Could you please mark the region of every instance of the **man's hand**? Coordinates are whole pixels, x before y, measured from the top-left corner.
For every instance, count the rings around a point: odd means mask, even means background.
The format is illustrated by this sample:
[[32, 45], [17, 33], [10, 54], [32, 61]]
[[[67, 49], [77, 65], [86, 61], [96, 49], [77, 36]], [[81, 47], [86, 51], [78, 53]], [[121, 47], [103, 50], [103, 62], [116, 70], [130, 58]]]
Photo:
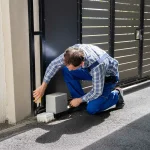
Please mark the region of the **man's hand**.
[[34, 102], [36, 103], [40, 98], [42, 98], [45, 92], [45, 90], [47, 86], [47, 84], [45, 83], [41, 83], [43, 84], [34, 91], [33, 92], [33, 97], [35, 98]]
[[70, 104], [72, 107], [76, 107], [80, 105], [82, 103], [82, 99], [80, 98], [76, 98], [72, 100], [71, 100]]

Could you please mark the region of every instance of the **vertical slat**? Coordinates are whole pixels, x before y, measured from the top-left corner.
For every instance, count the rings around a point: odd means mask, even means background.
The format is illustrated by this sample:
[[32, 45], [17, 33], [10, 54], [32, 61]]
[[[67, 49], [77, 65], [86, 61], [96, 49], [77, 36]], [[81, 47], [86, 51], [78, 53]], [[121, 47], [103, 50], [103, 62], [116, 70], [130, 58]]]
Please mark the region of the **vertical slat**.
[[109, 47], [109, 53], [113, 58], [114, 56], [114, 42], [115, 36], [114, 38], [115, 34], [114, 36], [115, 32], [114, 29], [115, 31], [115, 0], [110, 0], [110, 32]]
[[40, 20], [39, 27], [41, 32], [40, 39], [40, 53], [41, 67], [41, 83], [42, 83], [44, 75], [44, 64], [43, 51], [45, 44], [44, 46], [45, 41], [45, 37], [44, 32], [45, 34], [44, 28], [45, 30], [44, 26], [45, 28], [44, 13], [44, 1], [43, 0], [39, 0], [39, 22]]
[[[44, 14], [45, 16], [44, 12], [45, 14], [44, 9], [44, 0], [39, 0], [39, 21], [40, 21], [39, 25], [41, 33], [40, 38], [40, 59], [41, 65], [40, 63], [41, 71], [41, 83], [43, 82], [43, 78], [45, 73], [44, 71], [46, 67], [44, 61], [44, 56], [45, 42], [45, 25]], [[46, 103], [46, 99], [45, 94], [42, 99], [42, 104], [45, 108]]]
[[[149, 34], [145, 34], [145, 32], [150, 32], [149, 27], [144, 27], [144, 40], [143, 47], [144, 45], [143, 50], [143, 62], [142, 67], [143, 65], [142, 70], [142, 75], [143, 77], [148, 76], [150, 76], [150, 70], [148, 70], [150, 67], [146, 65], [149, 65], [150, 63], [150, 52], [149, 54], [150, 50], [150, 47], [146, 45], [150, 45], [150, 40], [146, 40], [149, 39], [150, 39], [150, 38]], [[145, 6], [150, 4], [149, 1], [145, 0], [144, 1], [145, 3], [144, 4], [145, 7], [144, 8], [144, 20], [145, 18], [144, 22], [144, 26], [149, 26], [150, 24], [150, 20], [147, 19], [150, 19], [150, 13], [145, 13], [146, 12], [150, 12], [150, 7]]]
[[34, 48], [35, 50], [34, 41], [34, 19], [33, 15], [34, 17], [33, 10], [33, 0], [28, 0], [28, 9], [29, 25], [29, 37], [30, 49], [29, 54], [30, 52], [30, 73], [31, 89], [31, 109], [33, 114], [34, 111], [36, 106], [33, 102], [33, 98], [32, 91], [36, 90], [35, 89], [36, 84], [35, 79], [35, 52]]
[[138, 74], [141, 79], [142, 76], [142, 71], [143, 67], [142, 69], [143, 64], [142, 66], [143, 62], [143, 42], [144, 28], [144, 1], [146, 0], [141, 0], [140, 8], [141, 6], [140, 11], [140, 25], [141, 35], [142, 37], [139, 42], [139, 59], [138, 70]]
[[77, 17], [77, 33], [78, 31], [77, 36], [78, 36], [77, 39], [77, 43], [82, 43], [82, 21], [83, 23], [82, 18], [82, 0], [77, 0], [77, 11], [78, 9], [77, 14], [78, 12]]

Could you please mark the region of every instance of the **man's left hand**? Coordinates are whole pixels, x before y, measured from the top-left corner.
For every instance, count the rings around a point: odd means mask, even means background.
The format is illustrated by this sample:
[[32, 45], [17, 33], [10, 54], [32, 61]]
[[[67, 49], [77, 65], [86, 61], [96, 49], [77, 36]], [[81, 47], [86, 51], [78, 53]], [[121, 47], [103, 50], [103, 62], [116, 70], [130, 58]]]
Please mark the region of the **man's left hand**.
[[76, 107], [80, 105], [82, 103], [82, 99], [80, 98], [76, 98], [72, 100], [71, 100], [70, 104], [72, 107]]

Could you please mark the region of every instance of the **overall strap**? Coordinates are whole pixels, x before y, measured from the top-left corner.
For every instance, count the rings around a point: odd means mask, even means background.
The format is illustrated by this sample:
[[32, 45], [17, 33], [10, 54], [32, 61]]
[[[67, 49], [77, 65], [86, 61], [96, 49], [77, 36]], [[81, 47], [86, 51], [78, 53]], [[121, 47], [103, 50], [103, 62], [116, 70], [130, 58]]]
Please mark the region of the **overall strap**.
[[88, 70], [89, 72], [95, 67], [99, 64], [103, 62], [109, 55], [106, 53], [95, 62], [88, 67]]

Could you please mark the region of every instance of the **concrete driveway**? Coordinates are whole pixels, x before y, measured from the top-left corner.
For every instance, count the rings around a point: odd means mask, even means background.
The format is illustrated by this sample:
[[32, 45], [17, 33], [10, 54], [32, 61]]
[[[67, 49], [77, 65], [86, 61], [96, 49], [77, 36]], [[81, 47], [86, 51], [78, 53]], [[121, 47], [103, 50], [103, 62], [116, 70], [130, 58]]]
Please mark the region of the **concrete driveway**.
[[63, 117], [59, 118], [58, 120], [51, 123], [45, 124], [32, 123], [23, 127], [7, 133], [0, 135], [0, 150], [82, 150], [80, 149], [87, 150], [150, 150], [150, 90], [150, 86], [149, 86], [125, 95], [125, 100], [126, 104], [124, 109], [120, 110], [113, 110], [113, 108], [95, 116], [89, 115], [84, 111], [73, 113]]

